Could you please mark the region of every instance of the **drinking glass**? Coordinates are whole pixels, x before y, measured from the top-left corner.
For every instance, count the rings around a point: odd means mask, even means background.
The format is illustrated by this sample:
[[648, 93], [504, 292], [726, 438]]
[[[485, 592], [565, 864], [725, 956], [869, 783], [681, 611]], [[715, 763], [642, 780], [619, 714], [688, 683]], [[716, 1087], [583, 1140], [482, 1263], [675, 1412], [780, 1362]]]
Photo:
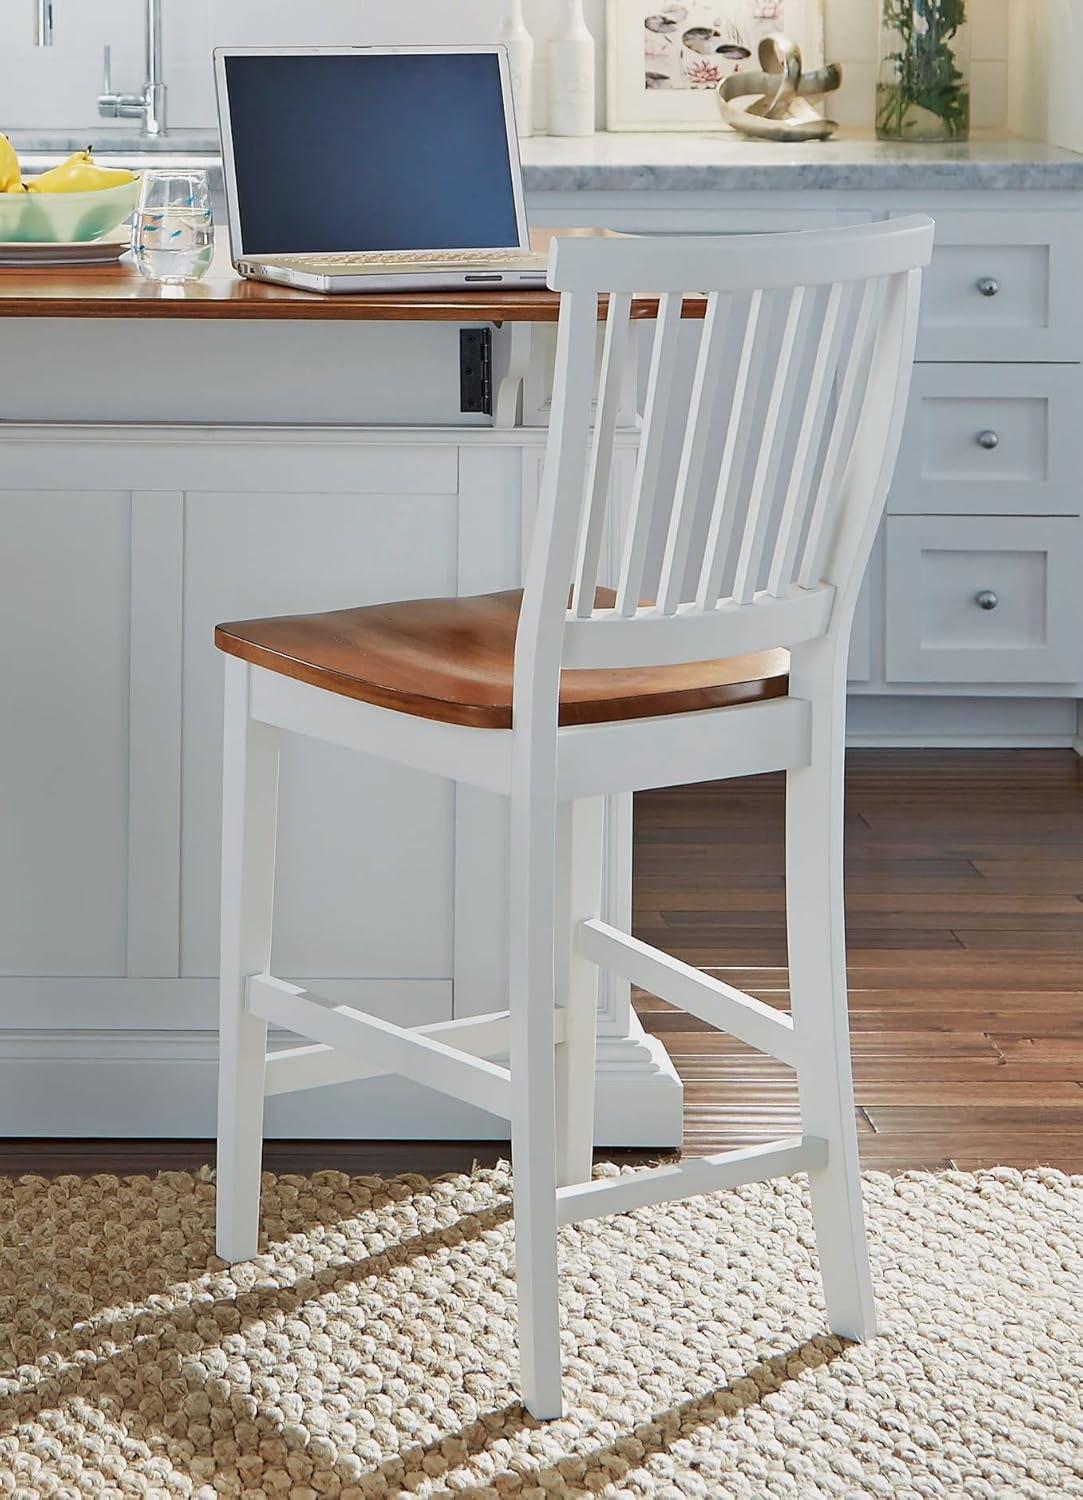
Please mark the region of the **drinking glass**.
[[149, 170], [143, 174], [139, 202], [132, 222], [132, 251], [138, 270], [146, 277], [170, 286], [196, 281], [206, 273], [213, 258], [214, 238], [210, 191], [206, 171]]

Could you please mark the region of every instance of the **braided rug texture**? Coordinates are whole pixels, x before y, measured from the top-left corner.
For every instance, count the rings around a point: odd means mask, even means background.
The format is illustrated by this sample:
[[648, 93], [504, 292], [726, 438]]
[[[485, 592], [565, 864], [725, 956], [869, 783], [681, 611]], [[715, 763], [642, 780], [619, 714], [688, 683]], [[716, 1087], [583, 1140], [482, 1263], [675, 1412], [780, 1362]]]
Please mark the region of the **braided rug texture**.
[[544, 1426], [526, 1416], [517, 1399], [509, 1169], [503, 1167], [450, 1177], [351, 1178], [335, 1172], [264, 1178], [264, 1254], [231, 1270], [213, 1255], [214, 1184], [211, 1174], [0, 1180], [0, 1495], [262, 1497], [365, 1499], [386, 1496], [701, 1496], [716, 1500], [764, 1500], [768, 1497], [1083, 1497], [1083, 1182], [1050, 1170], [866, 1176], [866, 1195], [883, 1335], [859, 1348], [825, 1335], [806, 1184], [800, 1179], [753, 1186], [562, 1230], [562, 1297], [567, 1416]]

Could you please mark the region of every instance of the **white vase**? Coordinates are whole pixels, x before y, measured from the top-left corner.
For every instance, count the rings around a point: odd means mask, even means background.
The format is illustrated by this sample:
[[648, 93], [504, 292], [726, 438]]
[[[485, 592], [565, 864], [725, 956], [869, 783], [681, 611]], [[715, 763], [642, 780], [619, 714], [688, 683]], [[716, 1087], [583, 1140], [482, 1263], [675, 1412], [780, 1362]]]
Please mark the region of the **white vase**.
[[502, 0], [502, 14], [498, 40], [506, 46], [509, 57], [517, 131], [520, 138], [530, 137], [533, 132], [533, 85], [534, 41], [524, 22], [521, 0]]
[[548, 130], [550, 134], [562, 136], [589, 136], [595, 131], [595, 42], [585, 22], [582, 0], [564, 0], [563, 15], [548, 48]]

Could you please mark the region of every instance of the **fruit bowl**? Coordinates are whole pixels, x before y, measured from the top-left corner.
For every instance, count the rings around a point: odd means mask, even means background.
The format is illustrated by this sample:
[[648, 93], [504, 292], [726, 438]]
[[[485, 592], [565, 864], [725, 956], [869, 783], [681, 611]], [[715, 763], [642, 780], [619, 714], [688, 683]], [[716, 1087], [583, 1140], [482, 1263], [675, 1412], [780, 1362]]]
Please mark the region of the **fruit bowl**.
[[116, 229], [134, 210], [138, 199], [140, 183], [138, 176], [130, 182], [94, 191], [45, 193], [29, 192], [0, 193], [0, 242], [88, 242], [100, 239]]

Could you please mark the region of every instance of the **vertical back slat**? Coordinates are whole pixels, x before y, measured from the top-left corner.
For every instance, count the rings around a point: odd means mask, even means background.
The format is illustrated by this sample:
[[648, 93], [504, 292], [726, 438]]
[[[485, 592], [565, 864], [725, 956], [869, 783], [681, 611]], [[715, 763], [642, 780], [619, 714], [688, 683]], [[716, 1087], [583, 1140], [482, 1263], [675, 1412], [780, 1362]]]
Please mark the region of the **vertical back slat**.
[[588, 617], [593, 609], [611, 480], [614, 439], [621, 398], [630, 328], [631, 297], [627, 294], [614, 294], [609, 298], [595, 412], [595, 421], [586, 484], [586, 499], [581, 525], [578, 554], [573, 585], [572, 610], [579, 617]]
[[864, 283], [855, 332], [847, 354], [837, 408], [832, 426], [823, 468], [809, 522], [797, 580], [803, 588], [815, 587], [820, 581], [823, 554], [829, 537], [848, 451], [847, 438], [851, 436], [868, 375], [878, 314], [884, 289], [884, 278], [873, 278]]
[[[659, 244], [651, 238], [614, 241], [611, 258], [558, 241], [549, 272], [561, 304], [547, 456], [516, 639], [516, 731], [528, 732], [539, 707], [550, 727], [557, 722], [560, 669], [663, 666], [800, 643], [832, 631], [841, 651], [860, 578], [887, 494], [903, 421], [915, 340], [921, 267], [932, 257], [933, 224], [916, 220], [820, 234]], [[639, 313], [653, 318], [638, 443], [626, 454], [617, 448]], [[701, 288], [703, 321], [682, 334], [687, 286]], [[616, 585], [616, 609], [596, 609], [599, 582]], [[656, 306], [637, 306], [638, 286], [653, 287]], [[610, 297], [602, 338], [598, 332], [598, 297]]]
[[714, 421], [720, 385], [726, 369], [725, 344], [732, 301], [726, 294], [711, 293], [708, 298], [690, 400], [690, 404], [661, 569], [657, 603], [663, 614], [673, 614], [681, 602], [689, 551], [710, 447], [715, 436]]
[[618, 584], [616, 607], [620, 614], [630, 616], [635, 613], [640, 600], [648, 545], [658, 492], [670, 401], [678, 353], [678, 341], [683, 299], [680, 294], [664, 294], [659, 301], [656, 329], [650, 367], [639, 455], [630, 506], [625, 544]]
[[829, 290], [802, 420], [794, 452], [767, 583], [768, 594], [778, 597], [793, 583], [797, 550], [800, 541], [819, 443], [824, 427], [824, 419], [838, 367], [845, 321], [845, 310], [853, 295], [852, 284], [834, 283]]
[[770, 294], [755, 289], [750, 298], [731, 411], [709, 525], [696, 599], [697, 606], [703, 609], [713, 608], [718, 601], [739, 501], [736, 488], [743, 473], [760, 382], [759, 378], [765, 354], [766, 339], [761, 332], [761, 323], [766, 323], [765, 311], [770, 305]]
[[802, 353], [813, 300], [804, 287], [796, 287], [791, 295], [762, 433], [736, 566], [732, 596], [741, 605], [751, 602], [758, 585], [772, 512], [786, 431], [802, 366]]

